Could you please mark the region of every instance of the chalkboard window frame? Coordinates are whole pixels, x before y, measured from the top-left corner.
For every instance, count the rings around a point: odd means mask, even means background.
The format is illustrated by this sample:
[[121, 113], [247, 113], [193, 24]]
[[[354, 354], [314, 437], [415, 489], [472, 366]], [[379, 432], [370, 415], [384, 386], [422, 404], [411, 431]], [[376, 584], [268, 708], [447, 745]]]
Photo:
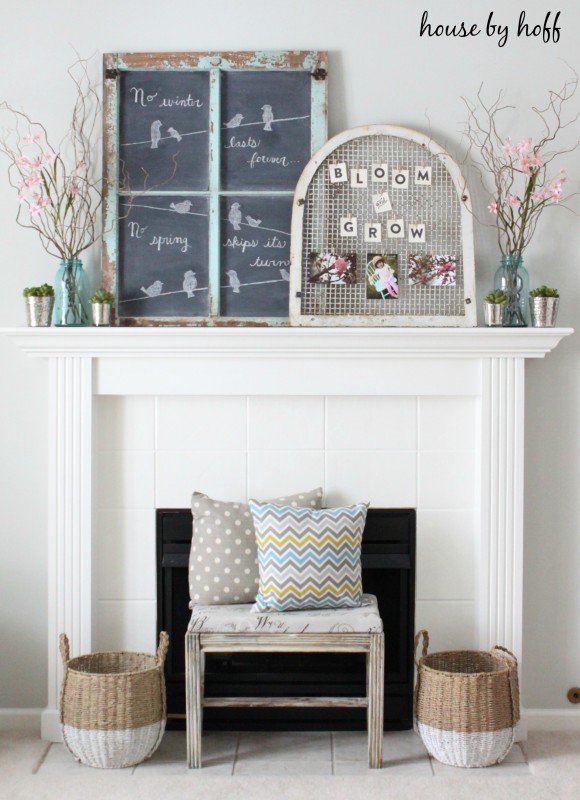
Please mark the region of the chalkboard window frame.
[[163, 191], [162, 187], [144, 192], [137, 190], [138, 199], [151, 196], [176, 195], [206, 197], [209, 203], [209, 314], [205, 316], [174, 316], [152, 317], [131, 316], [119, 313], [116, 299], [113, 311], [114, 324], [134, 326], [181, 326], [214, 325], [223, 326], [288, 325], [288, 317], [259, 316], [251, 317], [232, 317], [221, 314], [220, 284], [221, 280], [220, 206], [225, 197], [241, 194], [257, 198], [293, 197], [294, 189], [282, 191], [248, 189], [232, 191], [222, 190], [223, 169], [220, 156], [223, 136], [221, 114], [223, 75], [235, 71], [306, 71], [310, 76], [310, 154], [316, 152], [327, 140], [327, 53], [323, 51], [247, 51], [241, 52], [173, 53], [110, 53], [104, 55], [104, 146], [103, 150], [105, 189], [103, 213], [104, 238], [102, 260], [102, 284], [118, 298], [119, 279], [123, 271], [122, 255], [119, 245], [119, 227], [122, 217], [119, 213], [119, 202], [135, 193], [122, 188], [122, 170], [120, 154], [120, 110], [121, 75], [131, 72], [160, 70], [166, 72], [203, 71], [209, 74], [210, 93], [209, 124], [209, 191]]

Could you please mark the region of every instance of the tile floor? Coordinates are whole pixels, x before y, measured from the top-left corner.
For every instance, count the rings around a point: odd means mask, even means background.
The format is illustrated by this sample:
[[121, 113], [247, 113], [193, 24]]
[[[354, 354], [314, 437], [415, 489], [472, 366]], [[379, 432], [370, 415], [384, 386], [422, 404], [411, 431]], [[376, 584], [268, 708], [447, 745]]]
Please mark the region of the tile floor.
[[484, 769], [464, 770], [447, 767], [430, 758], [414, 732], [385, 733], [383, 770], [368, 770], [365, 733], [211, 733], [204, 735], [204, 768], [188, 771], [185, 764], [185, 733], [168, 732], [152, 759], [134, 768], [122, 770], [95, 770], [77, 763], [62, 744], [43, 743], [35, 732], [0, 732], [0, 800], [177, 800], [342, 800], [488, 800], [580, 800], [580, 733], [531, 733], [527, 740], [515, 746], [503, 764]]
[[[365, 732], [341, 732], [335, 733], [299, 732], [277, 733], [260, 732], [222, 733], [215, 732], [203, 735], [203, 770], [191, 772], [192, 777], [213, 775], [220, 776], [242, 775], [255, 777], [264, 776], [319, 776], [376, 775], [377, 771], [368, 769], [367, 738]], [[405, 775], [417, 777], [428, 777], [462, 774], [466, 771], [443, 765], [429, 757], [419, 737], [411, 731], [384, 734], [383, 772], [385, 776]], [[185, 733], [169, 731], [165, 735], [159, 748], [152, 758], [132, 769], [122, 770], [121, 774], [161, 774], [172, 775], [187, 774]], [[52, 743], [37, 771], [39, 775], [90, 772], [95, 770], [77, 763], [63, 745]], [[515, 745], [502, 764], [482, 770], [469, 770], [470, 774], [490, 776], [494, 774], [528, 775], [529, 768], [520, 745]]]

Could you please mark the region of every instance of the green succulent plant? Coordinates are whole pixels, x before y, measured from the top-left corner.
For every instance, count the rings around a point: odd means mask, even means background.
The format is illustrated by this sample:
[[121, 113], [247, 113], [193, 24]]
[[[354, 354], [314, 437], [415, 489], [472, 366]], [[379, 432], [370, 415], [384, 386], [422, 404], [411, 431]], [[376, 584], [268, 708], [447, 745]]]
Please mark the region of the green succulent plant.
[[504, 291], [500, 289], [500, 290], [491, 291], [486, 295], [485, 300], [486, 303], [495, 304], [507, 304], [508, 298]]
[[39, 287], [31, 287], [23, 289], [23, 297], [54, 297], [54, 291], [53, 287], [45, 283]]
[[530, 297], [534, 298], [539, 297], [554, 298], [558, 298], [559, 294], [558, 290], [554, 288], [550, 288], [544, 285], [534, 289], [529, 292]]
[[91, 297], [90, 302], [94, 304], [112, 304], [114, 300], [113, 294], [106, 290], [101, 288], [95, 292], [95, 294]]

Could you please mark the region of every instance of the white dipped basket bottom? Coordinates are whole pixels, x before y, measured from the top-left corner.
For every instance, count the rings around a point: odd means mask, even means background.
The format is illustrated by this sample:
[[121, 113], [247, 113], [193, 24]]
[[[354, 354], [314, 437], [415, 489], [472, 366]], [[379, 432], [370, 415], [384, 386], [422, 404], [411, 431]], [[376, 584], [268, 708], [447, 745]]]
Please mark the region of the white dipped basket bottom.
[[[415, 636], [415, 661], [417, 668], [417, 678], [414, 701], [416, 727], [428, 752], [440, 762], [448, 765], [467, 768], [484, 767], [499, 763], [504, 759], [513, 745], [516, 725], [520, 718], [517, 661], [514, 655], [503, 647], [497, 646], [490, 651], [450, 651], [428, 654], [429, 637], [427, 631], [422, 630]], [[416, 652], [421, 637], [423, 637], [422, 657], [417, 661]]]
[[75, 758], [86, 765], [99, 768], [121, 768], [135, 765], [150, 757], [156, 750], [163, 736], [166, 722], [166, 698], [164, 668], [169, 642], [168, 634], [162, 631], [156, 655], [131, 652], [102, 652], [70, 658], [69, 640], [65, 634], [60, 635], [60, 650], [64, 664], [60, 717], [64, 743]]

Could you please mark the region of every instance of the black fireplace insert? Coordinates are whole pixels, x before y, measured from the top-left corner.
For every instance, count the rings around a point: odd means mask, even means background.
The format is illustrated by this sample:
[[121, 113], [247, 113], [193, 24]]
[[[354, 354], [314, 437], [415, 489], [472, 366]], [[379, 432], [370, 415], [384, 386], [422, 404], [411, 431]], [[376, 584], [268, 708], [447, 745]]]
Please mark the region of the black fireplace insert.
[[[403, 730], [412, 727], [413, 661], [412, 657], [415, 595], [415, 509], [372, 509], [368, 511], [362, 545], [362, 575], [364, 592], [376, 594], [385, 630], [385, 730]], [[365, 657], [361, 654], [257, 654], [246, 653], [229, 655], [211, 654], [206, 659], [205, 692], [207, 696], [365, 696]], [[169, 729], [185, 728], [185, 656], [184, 639], [189, 617], [188, 561], [192, 534], [192, 522], [190, 509], [157, 509], [157, 628], [169, 632], [170, 646], [165, 668]], [[211, 708], [204, 710], [204, 729], [212, 730], [363, 730], [366, 726], [364, 709], [336, 708], [293, 709], [283, 708]]]

